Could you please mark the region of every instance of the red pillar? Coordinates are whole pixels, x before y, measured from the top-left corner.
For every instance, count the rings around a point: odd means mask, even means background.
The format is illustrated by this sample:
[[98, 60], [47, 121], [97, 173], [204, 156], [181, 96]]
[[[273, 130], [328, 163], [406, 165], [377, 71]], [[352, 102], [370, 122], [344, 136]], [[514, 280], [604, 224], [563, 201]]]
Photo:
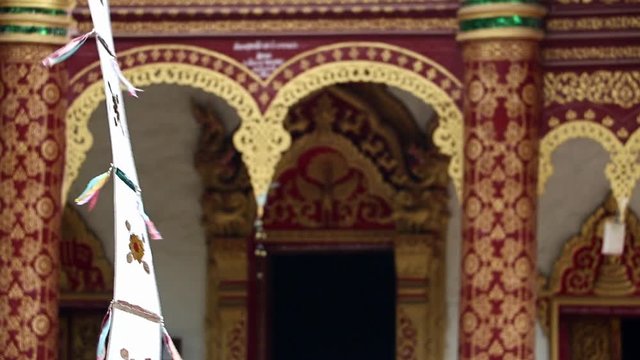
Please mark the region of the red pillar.
[[65, 137], [64, 119], [66, 107], [65, 91], [67, 84], [66, 70], [61, 65], [49, 70], [41, 65], [41, 60], [57, 47], [51, 45], [2, 42], [0, 46], [0, 359], [17, 360], [33, 359], [44, 360], [57, 358], [58, 316], [59, 244], [61, 213], [61, 187], [64, 167]]
[[464, 107], [465, 125], [464, 146], [463, 230], [459, 352], [461, 360], [533, 360], [535, 344], [536, 254], [536, 224], [538, 129], [540, 115], [541, 83], [538, 48], [538, 42], [542, 36], [540, 18], [545, 11], [537, 5], [472, 0], [467, 2], [459, 12], [460, 28], [458, 39], [462, 44], [465, 69], [464, 83], [466, 88]]

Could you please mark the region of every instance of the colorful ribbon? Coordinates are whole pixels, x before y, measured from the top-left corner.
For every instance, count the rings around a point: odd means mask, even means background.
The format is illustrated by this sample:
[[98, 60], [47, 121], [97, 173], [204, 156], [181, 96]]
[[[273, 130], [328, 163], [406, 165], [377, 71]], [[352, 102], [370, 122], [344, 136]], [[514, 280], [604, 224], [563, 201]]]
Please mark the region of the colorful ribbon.
[[64, 61], [70, 57], [77, 52], [88, 39], [96, 35], [96, 30], [89, 31], [90, 32], [80, 36], [73, 39], [63, 47], [57, 50], [45, 58], [42, 62], [43, 65], [47, 67], [51, 67]]
[[75, 200], [76, 204], [83, 205], [89, 202], [89, 210], [92, 210], [96, 204], [99, 196], [100, 191], [109, 180], [111, 176], [113, 170], [113, 166], [111, 166], [108, 171], [97, 176], [90, 180], [85, 189]]
[[112, 319], [112, 309], [110, 305], [107, 313], [104, 318], [102, 324], [96, 352], [96, 360], [104, 360], [106, 356], [106, 345], [107, 337], [109, 333], [111, 327]]
[[137, 98], [138, 97], [137, 92], [143, 92], [143, 90], [135, 87], [124, 75], [116, 59], [112, 59], [112, 65], [119, 79], [125, 86], [130, 95]]

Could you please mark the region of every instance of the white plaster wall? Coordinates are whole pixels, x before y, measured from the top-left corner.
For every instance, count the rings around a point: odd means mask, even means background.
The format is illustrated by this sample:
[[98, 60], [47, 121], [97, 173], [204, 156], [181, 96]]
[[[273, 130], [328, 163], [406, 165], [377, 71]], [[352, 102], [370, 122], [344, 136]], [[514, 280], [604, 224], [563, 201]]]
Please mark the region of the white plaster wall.
[[[204, 329], [207, 251], [203, 231], [200, 225], [201, 211], [199, 200], [201, 189], [200, 179], [193, 166], [193, 155], [197, 144], [198, 126], [191, 115], [189, 99], [193, 96], [205, 96], [187, 88], [172, 86], [153, 86], [145, 89], [139, 99], [125, 98], [132, 143], [145, 203], [145, 208], [166, 239], [152, 242], [158, 286], [166, 324], [172, 335], [182, 339], [183, 349], [182, 354], [185, 359], [205, 359]], [[80, 193], [89, 179], [107, 169], [111, 159], [105, 107], [103, 103], [91, 117], [90, 129], [94, 135], [94, 144], [69, 195], [70, 200]], [[113, 217], [112, 184], [105, 186], [95, 210], [89, 214], [83, 206], [82, 212], [91, 227], [105, 243], [105, 249], [109, 258], [113, 260]]]

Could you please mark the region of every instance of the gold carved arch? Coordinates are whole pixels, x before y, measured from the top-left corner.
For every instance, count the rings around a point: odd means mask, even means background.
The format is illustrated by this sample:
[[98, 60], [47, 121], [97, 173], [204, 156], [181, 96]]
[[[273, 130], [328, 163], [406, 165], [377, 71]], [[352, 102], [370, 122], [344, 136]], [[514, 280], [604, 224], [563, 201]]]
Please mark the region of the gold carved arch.
[[[198, 47], [179, 45], [162, 45], [137, 47], [120, 53], [119, 57], [123, 63], [124, 74], [137, 88], [160, 84], [172, 84], [193, 87], [220, 97], [236, 110], [243, 124], [254, 124], [260, 122], [260, 111], [251, 94], [236, 80], [243, 77], [255, 80], [258, 78], [241, 64], [227, 56]], [[67, 196], [70, 186], [77, 177], [81, 166], [85, 160], [86, 154], [93, 144], [93, 139], [89, 129], [89, 121], [92, 114], [105, 98], [101, 81], [96, 73], [99, 63], [95, 62], [74, 76], [70, 83], [70, 88], [78, 94], [68, 108], [66, 119], [67, 127], [67, 142], [65, 172], [63, 187], [63, 199]], [[162, 59], [163, 62], [135, 66], [136, 62], [143, 63], [150, 57], [155, 60]], [[217, 70], [216, 62], [227, 65], [224, 71]], [[228, 73], [237, 73], [235, 80]], [[213, 68], [209, 65], [213, 62]]]
[[[546, 183], [553, 173], [552, 154], [559, 146], [572, 139], [583, 138], [591, 139], [601, 145], [606, 152], [611, 156], [605, 168], [605, 174], [610, 184], [614, 198], [618, 201], [618, 206], [625, 206], [620, 202], [626, 202], [630, 199], [636, 184], [640, 178], [640, 169], [637, 165], [637, 160], [640, 155], [640, 131], [634, 132], [624, 144], [609, 128], [594, 121], [594, 113], [588, 109], [584, 114], [583, 119], [575, 119], [558, 126], [545, 135], [540, 144], [539, 175], [538, 193], [542, 194]], [[574, 118], [575, 114], [570, 111], [567, 117]]]
[[[264, 115], [265, 123], [272, 127], [281, 127], [287, 115], [289, 108], [313, 92], [332, 85], [351, 82], [365, 82], [380, 83], [392, 86], [410, 93], [427, 104], [431, 105], [437, 114], [439, 123], [433, 135], [433, 141], [442, 153], [451, 157], [449, 168], [449, 174], [454, 183], [458, 196], [462, 190], [462, 157], [463, 145], [462, 141], [463, 123], [462, 113], [453, 98], [439, 85], [420, 74], [392, 64], [370, 61], [354, 60], [333, 62], [315, 67], [302, 73], [285, 84], [278, 92]], [[275, 154], [275, 158], [266, 159], [259, 151], [254, 158], [247, 156], [247, 152], [243, 151], [244, 143], [249, 140], [250, 133], [241, 127], [234, 137], [234, 142], [239, 150], [243, 152], [243, 157], [247, 163], [248, 167], [262, 167], [261, 173], [268, 172], [267, 166], [275, 167], [280, 158], [280, 154]], [[255, 191], [268, 189], [271, 175]], [[456, 83], [459, 87], [459, 80], [452, 78]]]
[[[172, 84], [192, 86], [221, 97], [239, 113], [241, 126], [234, 136], [234, 144], [241, 153], [250, 175], [255, 194], [266, 194], [273, 176], [274, 170], [282, 154], [290, 145], [291, 138], [282, 125], [290, 107], [312, 92], [331, 85], [349, 82], [370, 82], [387, 84], [408, 92], [433, 107], [438, 116], [439, 124], [433, 135], [433, 141], [442, 153], [451, 157], [449, 172], [459, 196], [461, 192], [463, 146], [462, 141], [463, 122], [462, 113], [455, 101], [460, 99], [462, 86], [459, 80], [437, 63], [414, 52], [392, 45], [381, 43], [358, 42], [354, 43], [342, 43], [316, 48], [293, 57], [266, 79], [260, 79], [242, 64], [225, 55], [197, 47], [184, 45], [165, 45], [137, 47], [118, 54], [124, 71], [135, 86], [142, 87], [157, 84]], [[104, 98], [99, 80], [98, 63], [93, 63], [73, 78], [70, 85], [74, 99], [67, 112], [67, 152], [63, 195], [66, 196], [92, 144], [92, 138], [88, 128], [89, 118]], [[252, 97], [251, 92], [256, 92], [259, 103]], [[305, 69], [297, 76], [294, 69]]]

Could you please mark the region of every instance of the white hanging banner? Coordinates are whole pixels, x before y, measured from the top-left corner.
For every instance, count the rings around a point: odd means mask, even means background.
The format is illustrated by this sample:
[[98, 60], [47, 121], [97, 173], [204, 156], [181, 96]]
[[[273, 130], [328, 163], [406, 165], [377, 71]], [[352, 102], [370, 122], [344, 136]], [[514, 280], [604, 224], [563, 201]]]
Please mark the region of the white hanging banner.
[[108, 0], [88, 0], [94, 28], [104, 85], [112, 150], [113, 167], [111, 176], [114, 186], [115, 251], [114, 266], [114, 295], [111, 312], [111, 325], [106, 354], [106, 359], [160, 359], [162, 344], [162, 318], [149, 237], [147, 233], [141, 194], [130, 141], [120, 82], [132, 89], [128, 81], [124, 81], [117, 63], [116, 53], [112, 35]]
[[94, 28], [91, 32], [75, 38], [42, 61], [44, 66], [53, 66], [71, 57], [90, 37], [96, 39], [103, 79], [111, 142], [113, 163], [106, 172], [91, 180], [84, 191], [75, 201], [79, 204], [89, 204], [89, 210], [95, 205], [101, 188], [112, 178], [114, 185], [115, 250], [114, 269], [114, 297], [103, 322], [97, 348], [97, 360], [111, 359], [142, 360], [160, 360], [163, 343], [168, 354], [175, 360], [182, 360], [163, 324], [150, 243], [150, 239], [161, 239], [161, 235], [145, 213], [131, 146], [122, 96], [121, 85], [125, 86], [130, 95], [137, 97], [138, 91], [124, 76], [118, 64], [112, 34], [108, 0], [88, 0]]

